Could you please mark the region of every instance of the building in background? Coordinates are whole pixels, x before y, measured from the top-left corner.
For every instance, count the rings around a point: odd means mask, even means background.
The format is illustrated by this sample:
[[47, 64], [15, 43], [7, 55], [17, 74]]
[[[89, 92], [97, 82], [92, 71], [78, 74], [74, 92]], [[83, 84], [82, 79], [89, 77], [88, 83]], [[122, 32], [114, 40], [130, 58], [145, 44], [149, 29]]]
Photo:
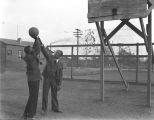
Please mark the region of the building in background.
[[[1, 71], [3, 72], [6, 70], [4, 69], [9, 70], [13, 69], [18, 70], [24, 70], [25, 68], [25, 64], [23, 60], [21, 60], [21, 55], [24, 54], [24, 47], [29, 45], [32, 46], [33, 46], [33, 42], [23, 41], [19, 38], [18, 40], [14, 40], [10, 39], [0, 38], [0, 63]], [[44, 57], [42, 53], [40, 53], [39, 58], [40, 56], [40, 61], [41, 63], [44, 58]]]
[[6, 66], [6, 44], [4, 42], [0, 41], [0, 74], [5, 72]]
[[[16, 61], [20, 61], [21, 59], [21, 53], [22, 55], [24, 51], [24, 47], [29, 45], [32, 46], [33, 44], [33, 42], [23, 41], [22, 42], [21, 38], [19, 38], [16, 40], [8, 39], [0, 38], [0, 42], [1, 41], [6, 44], [6, 56], [7, 60]], [[40, 57], [43, 58], [43, 56], [44, 55], [40, 54]]]
[[20, 37], [18, 40], [7, 39], [1, 38], [0, 37], [0, 41], [4, 42], [6, 45], [6, 56], [7, 60], [16, 61], [20, 61], [21, 57], [22, 52], [23, 54], [24, 48], [25, 46], [30, 45], [31, 47], [32, 43], [33, 42], [21, 41]]

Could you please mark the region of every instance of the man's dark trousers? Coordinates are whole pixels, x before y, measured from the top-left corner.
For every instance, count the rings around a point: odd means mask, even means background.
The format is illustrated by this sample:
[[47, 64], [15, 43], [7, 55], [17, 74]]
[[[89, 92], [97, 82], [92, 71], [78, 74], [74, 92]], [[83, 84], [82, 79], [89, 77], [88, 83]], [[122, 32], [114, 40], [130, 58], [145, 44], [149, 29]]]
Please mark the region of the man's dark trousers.
[[37, 81], [30, 81], [28, 82], [29, 92], [29, 96], [28, 101], [26, 105], [26, 107], [24, 113], [24, 117], [29, 117], [29, 118], [33, 117], [36, 113], [37, 103], [38, 99], [39, 87], [39, 82], [40, 84], [39, 80]]
[[50, 79], [45, 78], [43, 82], [43, 96], [42, 105], [42, 109], [43, 111], [47, 111], [48, 101], [48, 95], [50, 87], [51, 89], [51, 101], [52, 107], [51, 107], [53, 111], [59, 110], [59, 106], [57, 96], [57, 85], [55, 85], [55, 83]]

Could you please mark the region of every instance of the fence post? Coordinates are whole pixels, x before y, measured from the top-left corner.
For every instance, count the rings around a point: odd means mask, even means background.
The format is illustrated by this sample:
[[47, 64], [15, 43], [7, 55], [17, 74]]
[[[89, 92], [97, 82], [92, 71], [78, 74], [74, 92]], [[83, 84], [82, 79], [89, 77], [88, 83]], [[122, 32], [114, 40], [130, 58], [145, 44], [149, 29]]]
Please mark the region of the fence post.
[[70, 48], [72, 48], [71, 51], [71, 80], [73, 80], [73, 46]]
[[[105, 49], [104, 51], [105, 48], [103, 48], [103, 44], [102, 44], [103, 43], [104, 43], [104, 34], [101, 35], [103, 35], [102, 39], [100, 39], [102, 42], [102, 43], [101, 42], [100, 41], [101, 45], [101, 54], [100, 58], [101, 56], [100, 67], [100, 79], [101, 77], [100, 82], [101, 95], [101, 99], [104, 103], [104, 94], [105, 96], [104, 87], [104, 53]], [[103, 34], [104, 26], [104, 21], [101, 21], [101, 30]]]
[[139, 44], [137, 42], [136, 47], [136, 82], [138, 85], [139, 80], [138, 82], [138, 76], [139, 70], [138, 72], [139, 68]]

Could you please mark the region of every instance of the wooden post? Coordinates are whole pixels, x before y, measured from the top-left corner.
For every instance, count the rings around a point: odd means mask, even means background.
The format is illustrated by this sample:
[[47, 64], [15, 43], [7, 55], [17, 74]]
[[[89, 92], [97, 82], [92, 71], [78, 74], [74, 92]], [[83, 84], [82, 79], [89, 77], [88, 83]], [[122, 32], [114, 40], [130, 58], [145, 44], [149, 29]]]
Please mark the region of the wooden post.
[[136, 47], [136, 82], [138, 85], [138, 76], [139, 70], [138, 72], [139, 68], [139, 44], [137, 42]]
[[97, 29], [100, 39], [100, 43], [102, 47], [101, 47], [104, 53], [105, 53], [105, 47], [104, 38], [102, 34], [103, 31], [102, 31], [100, 27], [99, 22], [96, 22], [96, 25]]
[[[100, 78], [100, 82], [101, 96], [101, 100], [104, 101], [104, 51], [105, 47], [104, 49], [102, 45], [101, 46], [101, 57], [100, 61], [101, 59], [100, 64], [100, 68], [101, 66], [100, 70], [101, 68], [100, 76], [101, 80]], [[104, 21], [101, 21], [101, 29], [102, 33], [101, 31], [102, 37], [103, 38], [99, 40], [103, 41], [100, 43], [104, 43], [104, 36], [103, 32], [104, 28]]]
[[72, 48], [71, 51], [71, 80], [73, 80], [73, 46], [70, 48]]
[[[147, 106], [150, 107], [151, 107], [151, 73], [152, 59], [152, 10], [151, 12], [148, 16], [148, 30], [147, 28], [148, 32], [147, 30], [148, 36], [148, 73], [147, 88]], [[148, 4], [148, 8], [149, 7], [152, 5]]]
[[141, 27], [144, 38], [143, 37], [145, 44], [145, 46], [148, 53], [148, 48], [147, 37], [144, 25], [143, 18], [139, 18], [140, 20]]

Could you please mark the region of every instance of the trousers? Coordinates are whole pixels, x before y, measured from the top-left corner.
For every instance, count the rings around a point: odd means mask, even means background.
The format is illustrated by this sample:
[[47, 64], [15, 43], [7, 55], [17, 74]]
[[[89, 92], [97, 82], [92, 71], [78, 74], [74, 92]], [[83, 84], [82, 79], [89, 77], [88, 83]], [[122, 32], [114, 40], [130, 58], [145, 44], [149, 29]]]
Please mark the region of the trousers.
[[57, 96], [57, 86], [54, 84], [53, 83], [50, 79], [44, 79], [43, 84], [43, 88], [42, 103], [42, 109], [43, 111], [47, 111], [48, 101], [48, 96], [50, 87], [51, 89], [51, 108], [53, 111], [58, 110], [59, 110], [59, 106]]
[[33, 117], [36, 113], [38, 99], [39, 87], [39, 85], [40, 81], [29, 81], [28, 83], [29, 93], [29, 97], [25, 108], [24, 115], [22, 116], [26, 117], [30, 117], [29, 118]]

